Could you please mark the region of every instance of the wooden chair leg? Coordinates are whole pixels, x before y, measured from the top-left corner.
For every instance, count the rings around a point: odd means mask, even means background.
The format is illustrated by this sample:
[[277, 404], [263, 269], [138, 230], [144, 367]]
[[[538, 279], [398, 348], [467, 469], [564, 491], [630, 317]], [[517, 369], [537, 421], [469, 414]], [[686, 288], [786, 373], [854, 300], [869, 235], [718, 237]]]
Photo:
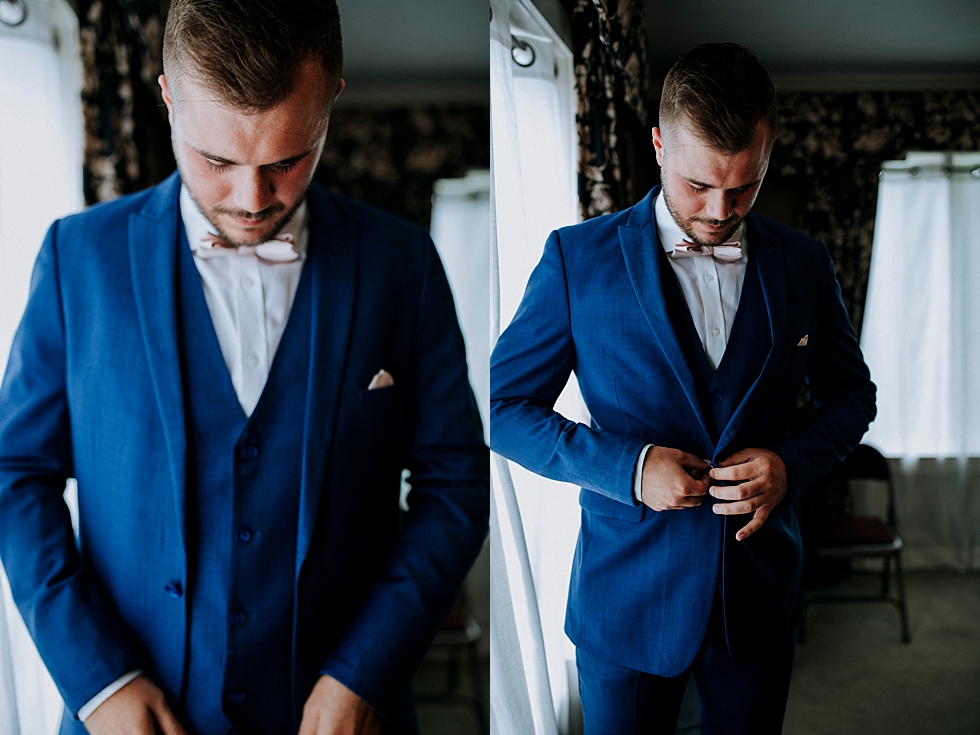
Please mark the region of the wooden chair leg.
[[797, 642], [800, 644], [806, 644], [806, 621], [807, 607], [805, 599], [802, 604], [801, 622], [797, 630]]
[[901, 553], [900, 551], [895, 555], [896, 571], [896, 583], [899, 602], [902, 631], [902, 641], [907, 644], [911, 642], [910, 629], [908, 618], [907, 601], [904, 580], [904, 575], [901, 560]]
[[473, 707], [478, 726], [478, 731], [483, 735], [489, 735], [485, 721], [485, 714], [486, 710], [484, 705], [483, 690], [483, 683], [479, 658], [478, 643], [475, 641], [468, 645], [468, 655], [470, 671], [470, 678], [473, 689]]

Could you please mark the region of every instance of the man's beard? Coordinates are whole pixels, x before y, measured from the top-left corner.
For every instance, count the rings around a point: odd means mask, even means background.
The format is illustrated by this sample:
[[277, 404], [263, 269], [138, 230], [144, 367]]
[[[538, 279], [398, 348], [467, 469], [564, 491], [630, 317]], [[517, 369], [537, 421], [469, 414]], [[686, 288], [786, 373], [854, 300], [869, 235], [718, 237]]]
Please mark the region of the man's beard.
[[[741, 226], [744, 216], [738, 217], [734, 216], [726, 220], [719, 220], [696, 217], [685, 218], [679, 217], [671, 204], [666, 183], [661, 172], [662, 193], [668, 210], [678, 226], [690, 241], [699, 246], [713, 246], [728, 242]], [[704, 240], [696, 234], [693, 226], [695, 222], [716, 226], [726, 226], [725, 230], [721, 231], [720, 239], [710, 242]]]
[[[274, 239], [289, 222], [304, 200], [305, 192], [287, 212], [284, 205], [280, 203], [260, 212], [250, 212], [243, 210], [235, 210], [218, 207], [209, 210], [204, 208], [198, 200], [192, 190], [187, 186], [188, 192], [198, 208], [220, 237], [229, 245], [235, 247], [252, 246]], [[216, 221], [218, 214], [225, 214], [242, 219], [255, 219], [257, 215], [261, 216], [263, 222], [284, 212], [282, 216], [274, 220], [272, 227], [268, 232], [263, 234], [260, 240], [249, 243], [240, 241], [230, 236]]]

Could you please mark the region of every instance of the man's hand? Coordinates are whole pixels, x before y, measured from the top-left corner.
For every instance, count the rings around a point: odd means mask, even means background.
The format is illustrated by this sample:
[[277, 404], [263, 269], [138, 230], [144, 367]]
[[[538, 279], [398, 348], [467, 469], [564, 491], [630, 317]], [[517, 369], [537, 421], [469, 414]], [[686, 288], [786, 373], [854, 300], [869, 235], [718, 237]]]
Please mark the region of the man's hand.
[[379, 735], [381, 728], [380, 719], [369, 705], [336, 679], [328, 675], [322, 675], [315, 686], [304, 706], [303, 715], [298, 735]]
[[125, 685], [94, 710], [84, 723], [86, 729], [93, 735], [154, 735], [161, 732], [165, 735], [187, 735], [185, 730], [174, 716], [166, 702], [163, 692], [145, 675], [140, 675]]
[[647, 451], [642, 468], [641, 493], [643, 503], [655, 511], [693, 507], [700, 505], [704, 496], [708, 491], [709, 483], [705, 475], [711, 463], [679, 450], [660, 446], [653, 446]]
[[718, 514], [731, 515], [754, 513], [753, 518], [736, 533], [736, 540], [743, 540], [762, 527], [774, 507], [779, 504], [786, 495], [788, 484], [785, 465], [779, 456], [765, 449], [745, 449], [730, 456], [720, 463], [718, 467], [711, 469], [709, 475], [712, 480], [735, 482], [740, 484], [723, 486], [713, 485], [709, 491], [714, 498], [734, 502], [714, 504], [713, 511]]

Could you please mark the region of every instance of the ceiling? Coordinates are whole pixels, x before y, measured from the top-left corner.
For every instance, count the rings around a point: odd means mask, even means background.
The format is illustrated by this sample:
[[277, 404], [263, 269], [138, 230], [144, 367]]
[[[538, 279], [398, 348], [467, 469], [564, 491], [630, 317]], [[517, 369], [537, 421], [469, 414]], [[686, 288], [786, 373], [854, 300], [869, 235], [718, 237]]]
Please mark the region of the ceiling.
[[392, 79], [410, 81], [458, 80], [489, 78], [489, 2], [482, 0], [338, 0], [342, 23], [345, 53], [345, 75], [351, 79]]
[[980, 0], [738, 0], [643, 0], [651, 39], [651, 55], [655, 69], [663, 73], [688, 49], [705, 42], [733, 41], [750, 47], [767, 63], [773, 75], [803, 73], [980, 73]]

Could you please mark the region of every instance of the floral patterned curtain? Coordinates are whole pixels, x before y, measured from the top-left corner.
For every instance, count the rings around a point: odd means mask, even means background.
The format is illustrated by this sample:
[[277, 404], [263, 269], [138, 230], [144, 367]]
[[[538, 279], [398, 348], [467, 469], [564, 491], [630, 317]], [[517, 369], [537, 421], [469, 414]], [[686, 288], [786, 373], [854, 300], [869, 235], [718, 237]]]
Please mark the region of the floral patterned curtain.
[[391, 211], [428, 230], [432, 204], [433, 183], [440, 178], [460, 178], [473, 168], [490, 169], [490, 105], [417, 106], [389, 108], [349, 108], [338, 105], [331, 117], [327, 141], [315, 179], [336, 192]]
[[169, 127], [157, 80], [162, 70], [162, 35], [169, 0], [79, 0], [78, 5], [83, 71], [83, 89], [82, 100], [85, 124], [84, 193], [88, 205], [142, 189], [165, 178], [175, 167], [170, 140]]
[[870, 264], [880, 166], [883, 161], [902, 159], [908, 151], [980, 151], [980, 91], [933, 92], [787, 93], [779, 94], [779, 131], [764, 187], [792, 186], [801, 200], [796, 221], [787, 223], [826, 243], [835, 262], [845, 304], [856, 330], [860, 331]]
[[629, 164], [636, 149], [653, 151], [649, 138], [650, 73], [647, 32], [644, 11], [640, 0], [561, 0], [572, 20], [574, 64], [578, 107], [576, 118], [580, 149], [578, 178], [580, 203], [583, 219], [616, 211], [631, 205], [645, 194], [647, 187]]

